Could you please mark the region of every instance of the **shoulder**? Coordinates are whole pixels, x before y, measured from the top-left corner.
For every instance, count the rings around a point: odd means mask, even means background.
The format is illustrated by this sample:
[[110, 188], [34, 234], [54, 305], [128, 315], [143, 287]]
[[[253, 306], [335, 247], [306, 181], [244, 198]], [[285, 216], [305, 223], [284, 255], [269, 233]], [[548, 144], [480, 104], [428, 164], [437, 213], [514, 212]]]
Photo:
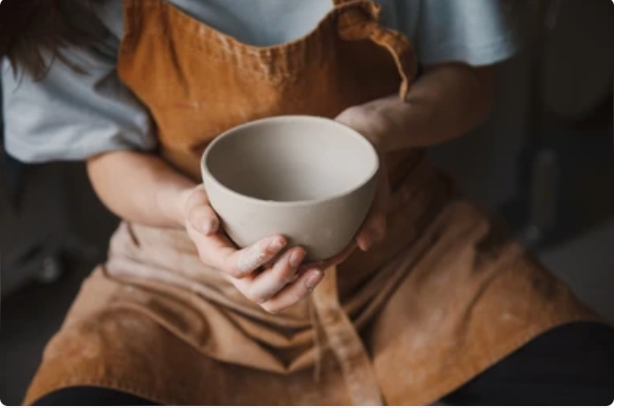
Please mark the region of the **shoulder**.
[[437, 63], [451, 61], [458, 61], [476, 65], [485, 65], [495, 63], [508, 58], [517, 51], [518, 45], [509, 10], [507, 0], [378, 0], [379, 4], [383, 7], [384, 24], [405, 34], [416, 45], [422, 63]]

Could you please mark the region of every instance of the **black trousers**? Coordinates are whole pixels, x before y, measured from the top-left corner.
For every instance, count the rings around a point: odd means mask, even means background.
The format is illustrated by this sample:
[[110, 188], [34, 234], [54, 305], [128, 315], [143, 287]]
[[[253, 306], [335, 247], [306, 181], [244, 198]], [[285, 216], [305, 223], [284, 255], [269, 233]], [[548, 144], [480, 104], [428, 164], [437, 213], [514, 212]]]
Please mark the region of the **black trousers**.
[[[444, 405], [532, 405], [601, 406], [610, 405], [614, 398], [614, 340], [612, 327], [594, 323], [576, 323], [562, 326], [552, 330], [538, 337], [484, 372], [440, 401]], [[85, 406], [94, 405], [106, 406], [115, 405], [157, 405], [152, 402], [124, 393], [96, 387], [74, 387], [59, 390], [44, 397], [34, 405], [53, 406], [61, 405], [76, 406], [81, 405]]]

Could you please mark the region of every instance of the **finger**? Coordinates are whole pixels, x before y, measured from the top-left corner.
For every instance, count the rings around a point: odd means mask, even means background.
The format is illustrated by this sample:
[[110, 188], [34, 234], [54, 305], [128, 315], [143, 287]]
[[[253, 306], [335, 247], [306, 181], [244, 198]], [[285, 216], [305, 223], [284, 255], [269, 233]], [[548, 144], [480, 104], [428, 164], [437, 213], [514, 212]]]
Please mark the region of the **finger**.
[[190, 209], [189, 210], [186, 217], [192, 228], [202, 235], [205, 236], [213, 234], [219, 230], [219, 220], [216, 214], [208, 204], [203, 206], [196, 206]]
[[290, 249], [282, 255], [272, 267], [264, 271], [260, 272], [253, 278], [246, 278], [248, 285], [239, 289], [252, 301], [259, 304], [264, 303], [269, 300], [289, 283], [295, 281], [294, 277], [303, 261], [306, 253], [301, 247], [296, 247]]
[[197, 249], [199, 257], [203, 263], [209, 266], [222, 271], [227, 257], [240, 250], [232, 241], [222, 233], [217, 233], [206, 236], [197, 231], [193, 228], [190, 225], [187, 230], [189, 236], [195, 245]]
[[210, 256], [217, 260], [219, 268], [233, 277], [239, 279], [249, 275], [260, 267], [271, 261], [278, 253], [284, 249], [287, 244], [286, 239], [282, 236], [277, 236], [264, 239], [251, 246], [241, 250], [233, 249], [227, 242], [220, 239], [214, 239], [214, 242], [209, 246]]
[[386, 217], [384, 213], [380, 213], [371, 220], [370, 227], [370, 231], [372, 242], [373, 244], [377, 244], [381, 242], [386, 237], [387, 233], [387, 222]]
[[277, 313], [303, 300], [314, 290], [324, 277], [324, 273], [318, 269], [310, 269], [303, 274], [293, 283], [287, 286], [269, 300], [261, 305], [263, 309], [270, 313]]
[[356, 240], [357, 244], [362, 251], [367, 251], [375, 244], [380, 242], [385, 238], [387, 229], [386, 218], [383, 213], [375, 213], [369, 217], [357, 235]]
[[204, 236], [190, 227], [187, 232], [197, 248], [198, 253], [202, 262], [207, 265], [217, 269], [234, 278], [239, 279], [249, 275], [258, 268], [264, 265], [273, 259], [287, 244], [287, 240], [282, 236], [277, 236], [266, 238], [249, 247], [240, 250], [228, 237], [220, 233]]
[[199, 205], [209, 205], [209, 200], [205, 191], [202, 185], [196, 185], [192, 190], [186, 201], [186, 210], [192, 207]]
[[219, 220], [216, 214], [211, 207], [207, 196], [202, 186], [198, 186], [191, 193], [186, 204], [186, 219], [193, 229], [203, 235], [207, 235], [215, 233], [219, 227]]

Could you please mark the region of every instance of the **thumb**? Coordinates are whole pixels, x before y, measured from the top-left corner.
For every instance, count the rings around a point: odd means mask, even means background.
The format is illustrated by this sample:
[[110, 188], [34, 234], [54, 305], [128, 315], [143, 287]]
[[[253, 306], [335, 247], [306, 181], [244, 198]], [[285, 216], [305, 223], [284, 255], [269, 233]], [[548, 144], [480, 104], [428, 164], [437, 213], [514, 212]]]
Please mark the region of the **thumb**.
[[216, 232], [219, 228], [219, 221], [218, 217], [210, 205], [208, 198], [202, 186], [197, 186], [190, 194], [187, 200], [186, 207], [186, 222], [195, 230], [204, 236], [210, 235]]

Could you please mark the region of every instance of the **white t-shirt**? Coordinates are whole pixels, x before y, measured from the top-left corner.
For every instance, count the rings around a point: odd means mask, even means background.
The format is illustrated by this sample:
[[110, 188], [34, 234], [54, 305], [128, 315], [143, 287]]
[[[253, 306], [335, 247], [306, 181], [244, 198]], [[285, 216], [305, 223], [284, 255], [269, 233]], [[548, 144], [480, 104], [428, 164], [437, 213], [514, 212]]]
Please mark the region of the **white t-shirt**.
[[[5, 119], [5, 149], [17, 159], [27, 162], [83, 159], [102, 152], [120, 149], [152, 150], [157, 144], [151, 119], [147, 111], [118, 78], [116, 72], [117, 53], [123, 34], [123, 0], [110, 0], [101, 11], [101, 18], [113, 34], [105, 41], [90, 49], [71, 49], [67, 55], [71, 61], [86, 68], [87, 74], [77, 73], [57, 59], [43, 80], [34, 81], [27, 76], [16, 77], [5, 60], [2, 73]], [[382, 6], [381, 23], [403, 33], [411, 39], [423, 64], [458, 61], [476, 66], [496, 63], [512, 56], [516, 50], [516, 42], [504, 9], [504, 0], [376, 0]], [[175, 6], [200, 21], [245, 43], [261, 46], [268, 46], [290, 41], [303, 36], [313, 29], [333, 6], [331, 0], [265, 0], [257, 1], [243, 0], [168, 0]]]

